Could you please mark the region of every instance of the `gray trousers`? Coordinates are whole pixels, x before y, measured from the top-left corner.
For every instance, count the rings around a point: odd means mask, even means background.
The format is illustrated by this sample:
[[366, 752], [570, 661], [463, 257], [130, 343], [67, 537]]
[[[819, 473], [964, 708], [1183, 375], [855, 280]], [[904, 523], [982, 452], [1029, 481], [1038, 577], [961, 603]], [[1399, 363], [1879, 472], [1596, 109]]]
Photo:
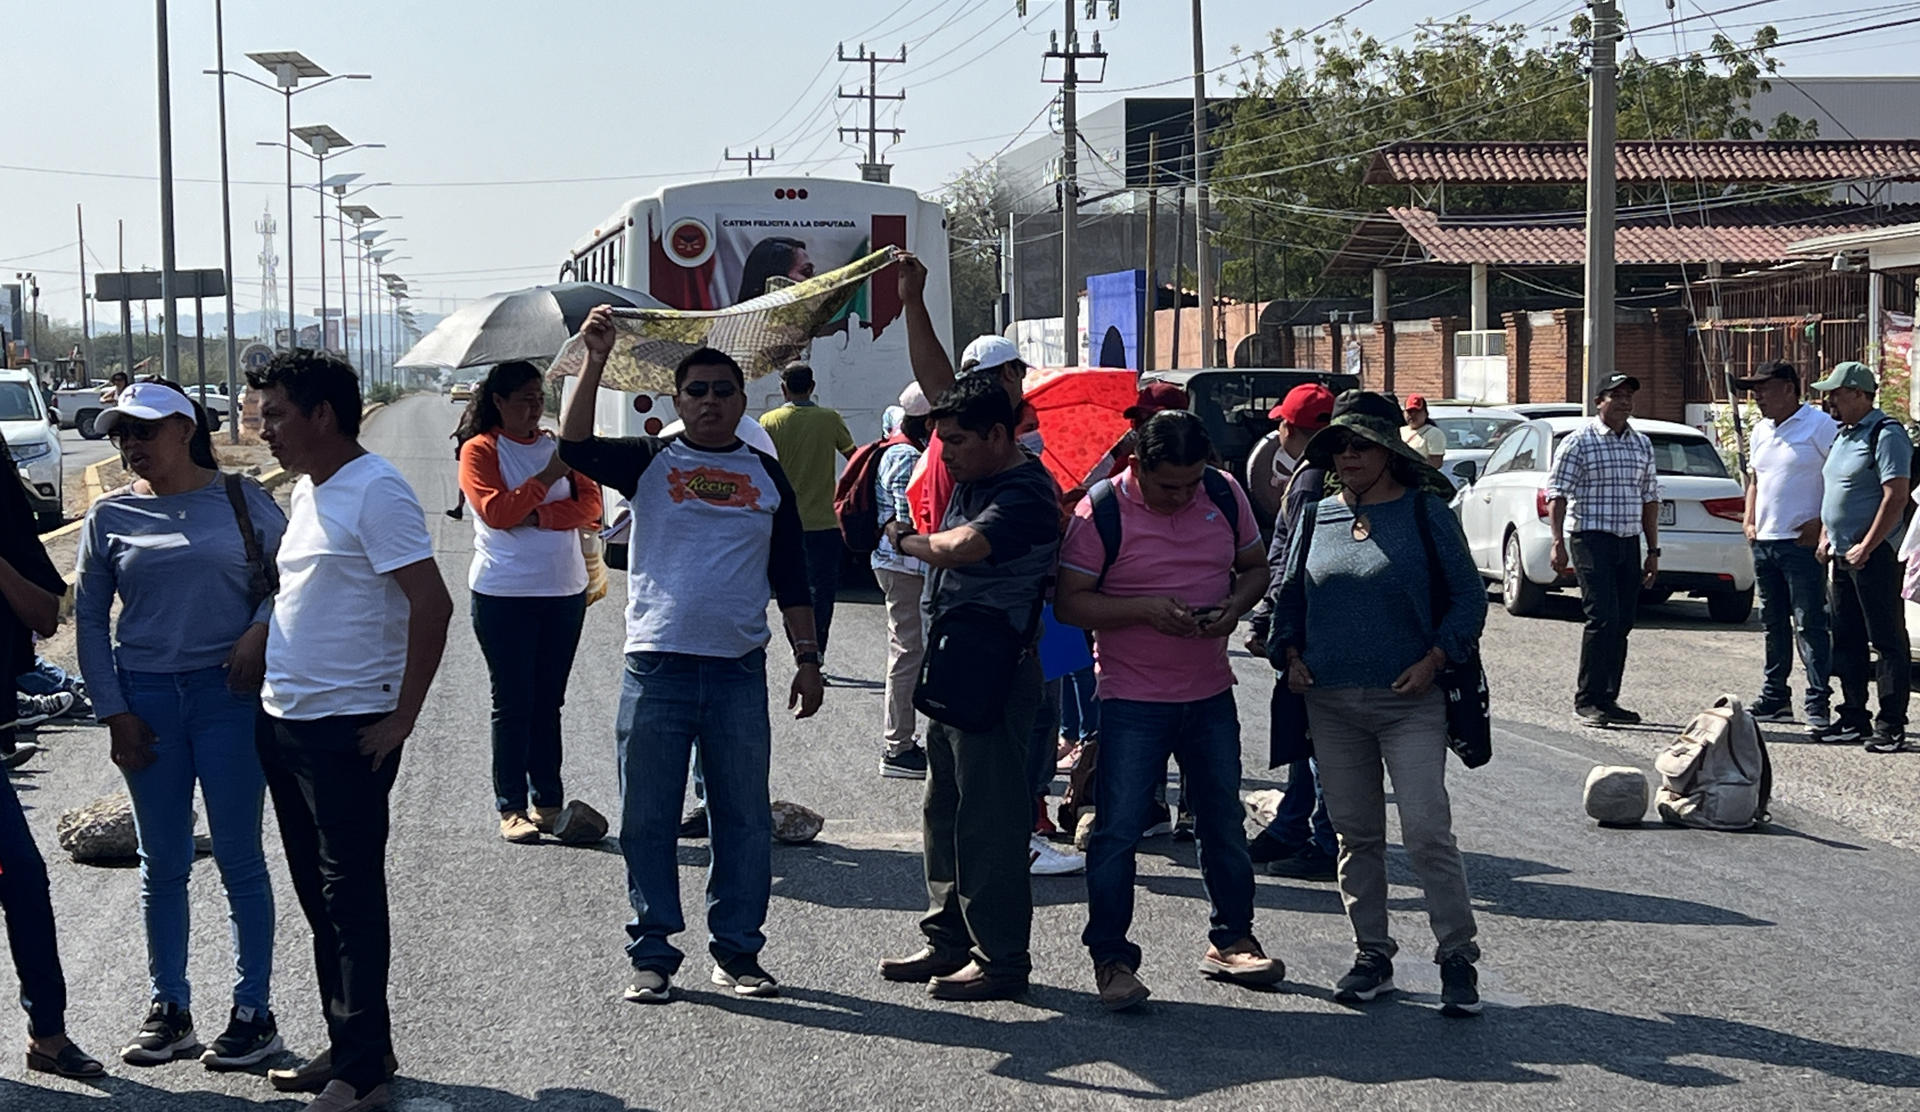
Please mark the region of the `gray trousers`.
[[1456, 953], [1477, 961], [1476, 929], [1462, 860], [1453, 835], [1445, 775], [1447, 753], [1443, 699], [1437, 689], [1412, 699], [1384, 689], [1309, 690], [1306, 703], [1324, 799], [1339, 842], [1338, 884], [1358, 950], [1391, 957], [1398, 952], [1389, 927], [1384, 771], [1391, 776], [1399, 812], [1403, 844], [1425, 891], [1429, 919], [1437, 942], [1436, 963]]

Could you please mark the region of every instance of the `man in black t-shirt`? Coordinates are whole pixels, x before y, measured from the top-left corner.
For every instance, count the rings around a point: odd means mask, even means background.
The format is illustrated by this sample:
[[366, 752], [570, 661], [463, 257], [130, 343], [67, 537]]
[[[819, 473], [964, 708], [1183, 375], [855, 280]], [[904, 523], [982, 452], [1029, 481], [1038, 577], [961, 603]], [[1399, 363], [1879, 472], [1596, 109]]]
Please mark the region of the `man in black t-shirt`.
[[[102, 1077], [102, 1064], [79, 1049], [65, 1034], [66, 988], [58, 954], [47, 872], [9, 778], [0, 772], [0, 897], [19, 982], [21, 1001], [29, 1016], [28, 1069], [77, 1078]], [[38, 538], [30, 505], [14, 474], [14, 461], [0, 442], [0, 663], [10, 678], [33, 668], [32, 634], [50, 635], [57, 626], [59, 599], [67, 588]], [[0, 728], [0, 748], [12, 749], [12, 723]]]
[[[946, 467], [957, 483], [940, 532], [920, 536], [903, 520], [888, 522], [887, 537], [897, 550], [930, 566], [926, 603], [931, 636], [944, 616], [963, 606], [993, 611], [1022, 634], [1025, 643], [997, 722], [984, 732], [967, 732], [934, 718], [926, 739], [929, 769], [923, 808], [923, 857], [930, 908], [919, 924], [929, 944], [911, 957], [883, 960], [880, 972], [890, 981], [929, 982], [932, 997], [951, 1000], [1001, 999], [1024, 993], [1030, 972], [1029, 940], [1032, 910], [1028, 850], [1033, 804], [1026, 773], [1028, 736], [1041, 698], [1042, 675], [1035, 647], [1044, 592], [1055, 567], [1060, 537], [1059, 491], [1044, 466], [1021, 450], [1014, 436], [1014, 405], [995, 376], [966, 374], [935, 402], [931, 414]], [[930, 636], [928, 654], [940, 651]]]

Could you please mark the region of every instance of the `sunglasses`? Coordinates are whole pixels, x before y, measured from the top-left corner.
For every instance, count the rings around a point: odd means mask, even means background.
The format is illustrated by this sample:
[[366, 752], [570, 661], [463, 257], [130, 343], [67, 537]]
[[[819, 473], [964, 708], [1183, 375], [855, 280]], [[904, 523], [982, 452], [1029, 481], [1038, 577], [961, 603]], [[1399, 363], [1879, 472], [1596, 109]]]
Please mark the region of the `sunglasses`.
[[128, 441], [146, 442], [155, 438], [163, 427], [160, 423], [146, 422], [122, 421], [117, 423], [109, 433], [108, 438], [111, 442], [118, 443]]
[[710, 392], [714, 398], [723, 400], [733, 397], [740, 389], [730, 382], [719, 382], [693, 381], [683, 384], [681, 391], [689, 397], [697, 399], [706, 397]]

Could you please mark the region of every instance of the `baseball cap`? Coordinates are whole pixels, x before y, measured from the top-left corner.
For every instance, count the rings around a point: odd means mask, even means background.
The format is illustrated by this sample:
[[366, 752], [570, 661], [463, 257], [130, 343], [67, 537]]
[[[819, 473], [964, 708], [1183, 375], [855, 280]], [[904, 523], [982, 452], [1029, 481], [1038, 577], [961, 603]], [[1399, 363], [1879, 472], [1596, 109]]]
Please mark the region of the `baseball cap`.
[[1829, 391], [1845, 387], [1857, 389], [1870, 393], [1876, 392], [1878, 385], [1872, 372], [1865, 364], [1857, 361], [1845, 361], [1836, 365], [1828, 375], [1811, 384], [1812, 390]]
[[1600, 380], [1595, 387], [1595, 396], [1608, 393], [1616, 389], [1623, 388], [1637, 392], [1642, 388], [1639, 380], [1633, 376], [1622, 373], [1615, 373]]
[[127, 419], [151, 421], [160, 420], [170, 416], [178, 416], [197, 421], [194, 405], [185, 394], [165, 384], [156, 382], [138, 382], [130, 385], [118, 393], [114, 407], [104, 411], [95, 419], [95, 428], [105, 436], [121, 421]]
[[964, 370], [988, 370], [998, 368], [1012, 362], [1020, 361], [1019, 351], [1013, 341], [1003, 336], [989, 334], [980, 336], [967, 345], [962, 355], [960, 367]]
[[1307, 383], [1293, 387], [1281, 402], [1269, 411], [1269, 418], [1286, 421], [1290, 425], [1314, 433], [1330, 424], [1335, 399], [1329, 388], [1320, 383]]
[[1190, 408], [1190, 398], [1186, 391], [1174, 383], [1163, 381], [1154, 381], [1139, 389], [1135, 404], [1124, 411], [1124, 416], [1130, 420], [1137, 420], [1167, 410], [1184, 410]]
[[907, 384], [899, 396], [899, 406], [903, 409], [905, 416], [924, 417], [930, 413], [931, 406], [917, 380]]
[[1423, 395], [1418, 394], [1414, 394], [1407, 397], [1403, 408], [1410, 410], [1425, 410], [1428, 408], [1426, 400]]
[[1763, 373], [1734, 380], [1740, 389], [1752, 390], [1770, 381], [1785, 381], [1798, 388], [1801, 380], [1797, 371], [1790, 363], [1777, 361], [1768, 365]]

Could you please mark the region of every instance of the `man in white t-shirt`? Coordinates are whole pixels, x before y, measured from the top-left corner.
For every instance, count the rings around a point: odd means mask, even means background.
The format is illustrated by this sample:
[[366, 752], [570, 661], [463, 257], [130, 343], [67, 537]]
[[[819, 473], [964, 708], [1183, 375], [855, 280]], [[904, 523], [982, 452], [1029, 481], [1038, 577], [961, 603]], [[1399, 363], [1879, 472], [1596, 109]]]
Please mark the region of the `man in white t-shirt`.
[[1801, 380], [1793, 365], [1776, 361], [1737, 385], [1751, 392], [1763, 416], [1752, 430], [1744, 518], [1744, 531], [1751, 544], [1766, 640], [1763, 688], [1748, 708], [1761, 721], [1792, 721], [1790, 677], [1795, 644], [1806, 677], [1803, 710], [1810, 729], [1830, 726], [1831, 666], [1830, 614], [1826, 572], [1816, 557], [1824, 486], [1822, 470], [1839, 428], [1831, 416], [1801, 401]]
[[263, 438], [281, 465], [300, 474], [277, 560], [279, 586], [269, 630], [258, 746], [295, 889], [314, 936], [316, 973], [325, 1002], [331, 1046], [302, 1068], [269, 1072], [276, 1088], [321, 1092], [309, 1109], [348, 1112], [386, 1108], [393, 1055], [387, 994], [390, 936], [385, 870], [389, 799], [403, 743], [412, 731], [441, 659], [453, 607], [433, 557], [422, 508], [411, 486], [388, 461], [357, 443], [362, 405], [356, 373], [336, 356], [296, 349], [247, 376], [259, 398]]
[[1415, 393], [1407, 398], [1404, 409], [1406, 423], [1400, 430], [1403, 440], [1425, 456], [1429, 464], [1437, 468], [1443, 466], [1447, 444], [1445, 432], [1432, 422], [1429, 413], [1427, 400], [1421, 395]]

